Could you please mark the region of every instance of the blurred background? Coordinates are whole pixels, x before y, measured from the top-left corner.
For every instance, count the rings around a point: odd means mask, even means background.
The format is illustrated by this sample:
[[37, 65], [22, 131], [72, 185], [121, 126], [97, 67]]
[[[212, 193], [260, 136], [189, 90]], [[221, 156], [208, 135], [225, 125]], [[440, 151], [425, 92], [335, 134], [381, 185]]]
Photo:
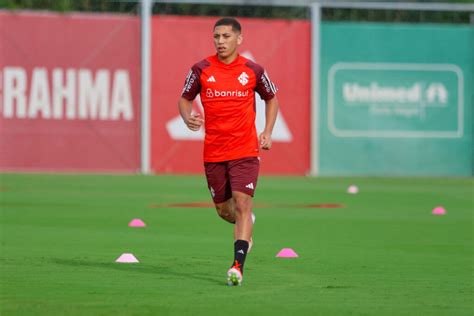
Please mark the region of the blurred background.
[[[170, 174], [195, 174], [202, 172], [202, 149], [203, 131], [193, 133], [187, 130], [179, 117], [176, 105], [187, 73], [193, 64], [214, 53], [212, 42], [212, 26], [219, 16], [235, 16], [242, 22], [244, 39], [241, 54], [263, 65], [279, 89], [281, 109], [274, 131], [274, 148], [268, 153], [262, 153], [262, 174], [280, 175], [349, 176], [357, 175], [382, 176], [473, 176], [474, 37], [474, 1], [387, 1], [383, 2], [286, 0], [186, 0], [164, 1], [87, 0], [0, 0], [0, 172], [94, 172]], [[257, 97], [257, 128], [262, 130], [264, 122], [264, 102]], [[203, 112], [199, 97], [194, 104], [196, 112]]]

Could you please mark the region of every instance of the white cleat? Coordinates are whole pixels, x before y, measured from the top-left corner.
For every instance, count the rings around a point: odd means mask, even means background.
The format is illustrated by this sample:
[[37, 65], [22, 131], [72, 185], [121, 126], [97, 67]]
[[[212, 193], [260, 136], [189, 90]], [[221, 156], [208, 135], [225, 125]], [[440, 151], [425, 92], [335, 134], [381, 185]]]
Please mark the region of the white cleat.
[[227, 271], [227, 284], [230, 286], [241, 286], [243, 276], [241, 272], [238, 268], [234, 267], [233, 267]]

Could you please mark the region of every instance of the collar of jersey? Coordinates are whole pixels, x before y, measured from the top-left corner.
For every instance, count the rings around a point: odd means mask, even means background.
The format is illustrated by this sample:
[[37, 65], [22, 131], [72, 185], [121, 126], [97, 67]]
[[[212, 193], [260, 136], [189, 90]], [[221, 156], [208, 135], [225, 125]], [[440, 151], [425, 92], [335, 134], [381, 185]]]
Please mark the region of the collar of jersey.
[[237, 55], [236, 59], [229, 64], [226, 64], [219, 60], [217, 53], [216, 54], [212, 56], [215, 61], [221, 66], [226, 67], [231, 67], [235, 66], [235, 65], [240, 63], [242, 58], [240, 54]]

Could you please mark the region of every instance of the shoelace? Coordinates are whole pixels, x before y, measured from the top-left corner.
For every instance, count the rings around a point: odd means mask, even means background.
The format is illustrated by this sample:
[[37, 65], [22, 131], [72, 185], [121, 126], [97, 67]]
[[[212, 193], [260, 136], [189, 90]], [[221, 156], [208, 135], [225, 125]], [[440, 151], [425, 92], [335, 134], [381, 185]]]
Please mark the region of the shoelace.
[[236, 259], [235, 262], [232, 268], [234, 268], [240, 271], [241, 271], [240, 267], [241, 265], [241, 263], [240, 265]]

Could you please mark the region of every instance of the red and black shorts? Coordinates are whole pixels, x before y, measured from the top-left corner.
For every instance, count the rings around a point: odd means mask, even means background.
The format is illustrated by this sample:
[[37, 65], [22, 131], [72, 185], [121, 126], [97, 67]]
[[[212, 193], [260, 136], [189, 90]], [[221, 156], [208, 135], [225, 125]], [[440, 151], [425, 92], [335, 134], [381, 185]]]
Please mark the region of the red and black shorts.
[[241, 192], [249, 195], [253, 197], [256, 188], [260, 163], [258, 157], [248, 157], [239, 159], [221, 162], [205, 162], [204, 164], [208, 187], [211, 193], [214, 203], [221, 203], [226, 201], [232, 197], [232, 192], [235, 191]]

